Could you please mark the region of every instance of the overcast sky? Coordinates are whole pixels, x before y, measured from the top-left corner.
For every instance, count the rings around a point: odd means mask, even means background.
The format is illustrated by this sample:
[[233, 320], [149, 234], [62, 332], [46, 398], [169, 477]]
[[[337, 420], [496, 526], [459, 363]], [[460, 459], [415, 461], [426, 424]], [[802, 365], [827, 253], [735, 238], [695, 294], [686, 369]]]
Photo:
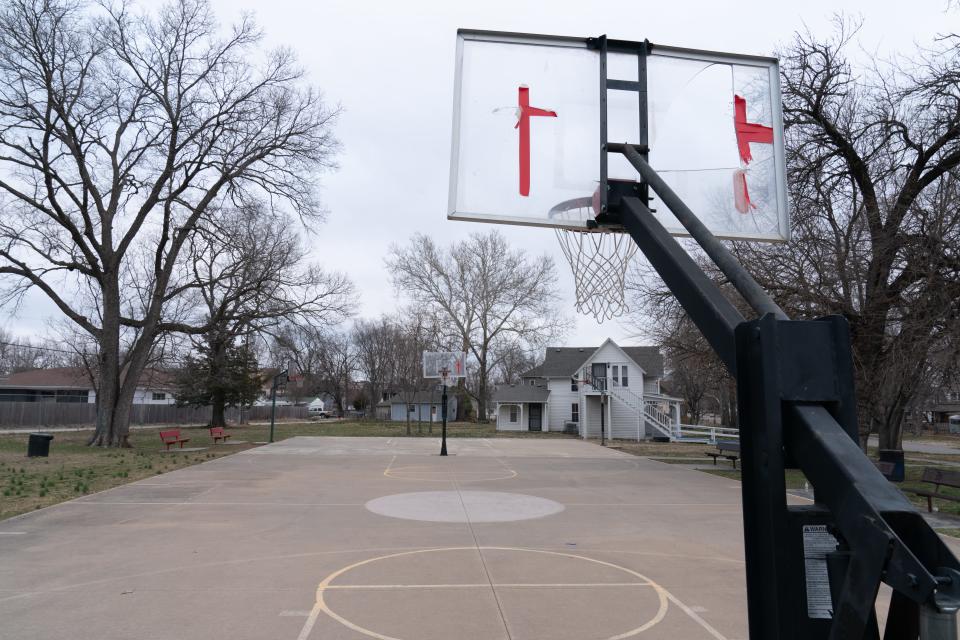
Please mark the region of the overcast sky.
[[[328, 100], [344, 107], [335, 131], [343, 146], [339, 170], [325, 177], [323, 197], [330, 218], [308, 240], [316, 260], [328, 268], [346, 271], [358, 287], [362, 317], [393, 311], [400, 302], [382, 260], [392, 242], [404, 242], [415, 232], [428, 233], [445, 243], [488, 228], [485, 224], [446, 221], [455, 39], [457, 27], [577, 36], [607, 35], [616, 38], [748, 54], [770, 55], [799, 28], [827, 34], [833, 12], [840, 10], [865, 20], [858, 40], [864, 49], [882, 56], [915, 50], [915, 43], [929, 45], [939, 32], [960, 32], [960, 11], [946, 12], [947, 0], [913, 2], [810, 0], [786, 3], [763, 0], [681, 2], [635, 0], [596, 2], [557, 0], [534, 2], [490, 0], [475, 2], [280, 0], [213, 0], [217, 16], [225, 24], [234, 21], [241, 11], [252, 11], [266, 32], [269, 45], [292, 46], [310, 75], [310, 82], [322, 88]], [[606, 336], [625, 343], [632, 330], [615, 321], [602, 324], [573, 312], [573, 277], [551, 230], [503, 226], [502, 230], [512, 245], [537, 253], [547, 252], [556, 259], [566, 309], [577, 321], [567, 345], [599, 344]], [[46, 320], [57, 312], [40, 294], [32, 295], [16, 317], [3, 313], [4, 325], [23, 337], [42, 332]]]

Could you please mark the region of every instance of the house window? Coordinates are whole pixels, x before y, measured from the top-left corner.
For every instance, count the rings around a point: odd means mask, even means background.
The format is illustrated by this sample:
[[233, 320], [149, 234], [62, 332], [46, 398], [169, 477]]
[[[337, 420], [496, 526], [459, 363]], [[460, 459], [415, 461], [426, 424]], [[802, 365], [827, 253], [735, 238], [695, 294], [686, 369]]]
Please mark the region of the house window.
[[612, 365], [612, 386], [619, 386], [619, 367], [616, 365]]
[[519, 418], [518, 413], [518, 407], [514, 406], [510, 406], [510, 414], [509, 421], [512, 423], [517, 423]]
[[529, 382], [530, 386], [535, 386], [535, 379], [530, 379]]
[[576, 377], [572, 377], [571, 380], [571, 391], [578, 391], [578, 382]]
[[409, 413], [411, 413], [415, 412], [415, 405], [413, 404], [408, 404], [407, 409]]
[[572, 403], [571, 408], [571, 422], [579, 422], [579, 403]]
[[624, 387], [628, 387], [628, 369], [627, 365], [621, 365], [621, 385]]
[[152, 399], [156, 401], [161, 400], [166, 400], [166, 393], [162, 392], [153, 392], [152, 395]]

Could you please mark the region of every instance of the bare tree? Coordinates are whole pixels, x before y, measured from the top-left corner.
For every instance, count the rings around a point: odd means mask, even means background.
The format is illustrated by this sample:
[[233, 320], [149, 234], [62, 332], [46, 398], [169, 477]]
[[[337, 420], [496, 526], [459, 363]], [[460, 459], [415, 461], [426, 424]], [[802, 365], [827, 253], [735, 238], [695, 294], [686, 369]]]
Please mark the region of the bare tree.
[[386, 260], [396, 286], [404, 290], [409, 298], [443, 318], [440, 327], [448, 328], [436, 335], [439, 343], [453, 345], [471, 355], [477, 366], [477, 386], [470, 392], [477, 400], [480, 419], [485, 420], [490, 375], [506, 352], [504, 345], [520, 343], [543, 345], [565, 333], [571, 323], [556, 307], [556, 271], [552, 259], [546, 255], [530, 258], [525, 250], [511, 249], [500, 232], [493, 230], [485, 234], [475, 233], [445, 250], [439, 247], [427, 236], [416, 234], [407, 247], [394, 246]]
[[[176, 287], [183, 297], [196, 301], [192, 307], [194, 317], [169, 325], [170, 329], [191, 335], [203, 343], [194, 345], [202, 355], [202, 362], [191, 359], [191, 373], [203, 372], [199, 379], [183, 379], [181, 387], [190, 391], [191, 404], [212, 405], [212, 426], [225, 426], [225, 401], [230, 389], [225, 385], [228, 354], [241, 349], [248, 351], [251, 337], [273, 334], [281, 325], [299, 324], [319, 328], [337, 324], [354, 311], [354, 292], [351, 282], [342, 274], [325, 272], [317, 266], [306, 262], [307, 256], [287, 217], [258, 206], [235, 209], [220, 220], [201, 223], [185, 249], [189, 271]], [[244, 380], [256, 376], [257, 371], [249, 371], [246, 376], [235, 370], [229, 378], [244, 386]], [[248, 394], [240, 393], [235, 398], [245, 398]]]
[[348, 406], [351, 387], [356, 367], [356, 353], [348, 332], [342, 331], [331, 331], [323, 333], [314, 331], [318, 355], [316, 372], [321, 389], [330, 394], [336, 404], [338, 412], [343, 415]]
[[0, 327], [0, 375], [5, 375], [33, 369], [63, 366], [71, 353], [46, 341], [34, 340], [19, 337]]
[[792, 242], [777, 246], [737, 245], [739, 256], [787, 312], [803, 318], [842, 313], [850, 323], [858, 393], [861, 436], [878, 431], [881, 448], [901, 448], [903, 414], [919, 389], [932, 356], [960, 338], [960, 173], [960, 39], [952, 35], [914, 60], [898, 63], [878, 63], [871, 69], [855, 69], [844, 56], [856, 28], [839, 21], [834, 37], [824, 40], [802, 33], [782, 53], [782, 84], [793, 228]]
[[[631, 272], [627, 288], [632, 308], [631, 319], [638, 332], [655, 341], [661, 348], [665, 358], [666, 374], [670, 392], [684, 399], [690, 422], [700, 424], [708, 412], [718, 415], [722, 425], [736, 427], [737, 421], [735, 383], [725, 367], [675, 298], [665, 287], [648, 264], [639, 262]], [[735, 305], [746, 315], [748, 307], [722, 280], [718, 272], [710, 267], [702, 255], [695, 254], [704, 270]]]
[[368, 385], [368, 406], [375, 407], [380, 400], [384, 392], [392, 390], [397, 367], [398, 347], [402, 338], [402, 330], [398, 320], [385, 315], [373, 320], [359, 320], [354, 324], [352, 338], [355, 346], [357, 366], [360, 373], [366, 378]]
[[[130, 5], [92, 4], [67, 0], [10, 0], [0, 11], [0, 206], [0, 274], [7, 275], [6, 301], [17, 301], [30, 287], [43, 291], [65, 315], [98, 341], [98, 422], [91, 444], [125, 446], [127, 441], [130, 408], [137, 381], [147, 363], [157, 336], [170, 328], [167, 324], [171, 280], [182, 264], [181, 252], [200, 221], [217, 218], [225, 201], [240, 202], [265, 195], [274, 204], [286, 203], [302, 216], [321, 215], [314, 188], [319, 171], [330, 166], [335, 144], [329, 128], [336, 113], [325, 106], [317, 92], [302, 87], [303, 74], [288, 49], [262, 54], [257, 49], [263, 35], [248, 16], [221, 37], [206, 0], [173, 0], [152, 14], [136, 14]], [[87, 290], [96, 304], [93, 314], [79, 306], [69, 293]], [[122, 335], [132, 333], [131, 348], [121, 351]], [[130, 294], [133, 281], [143, 286]]]
[[495, 384], [515, 384], [520, 382], [521, 375], [533, 369], [537, 363], [537, 354], [525, 344], [521, 342], [508, 342], [498, 349], [497, 365], [493, 374]]

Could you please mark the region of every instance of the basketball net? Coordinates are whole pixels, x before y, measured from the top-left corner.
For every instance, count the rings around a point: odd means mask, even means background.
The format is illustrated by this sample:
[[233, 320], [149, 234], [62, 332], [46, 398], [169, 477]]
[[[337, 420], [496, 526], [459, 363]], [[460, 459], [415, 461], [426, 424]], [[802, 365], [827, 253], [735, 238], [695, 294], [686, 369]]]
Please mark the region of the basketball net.
[[[557, 228], [555, 232], [561, 247], [573, 273], [575, 285], [576, 310], [580, 313], [593, 315], [599, 323], [624, 315], [630, 311], [625, 299], [626, 272], [630, 260], [638, 248], [628, 234], [603, 228], [584, 230]], [[559, 204], [551, 209], [550, 215], [553, 220], [586, 220], [594, 218], [593, 198], [579, 198]]]

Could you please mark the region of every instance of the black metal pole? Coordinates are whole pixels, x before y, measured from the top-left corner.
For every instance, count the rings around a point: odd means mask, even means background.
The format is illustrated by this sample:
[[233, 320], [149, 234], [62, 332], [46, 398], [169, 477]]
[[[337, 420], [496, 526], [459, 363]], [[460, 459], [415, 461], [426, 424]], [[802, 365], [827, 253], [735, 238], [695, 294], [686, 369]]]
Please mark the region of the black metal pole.
[[779, 319], [786, 320], [787, 316], [760, 285], [753, 278], [721, 241], [712, 234], [707, 228], [646, 161], [631, 144], [607, 145], [613, 150], [619, 150], [638, 171], [646, 184], [648, 184], [667, 206], [677, 219], [697, 242], [755, 311], [761, 315], [771, 313]]
[[447, 456], [446, 428], [447, 426], [447, 385], [443, 383], [442, 402], [441, 412], [442, 418], [442, 441], [440, 456]]
[[600, 400], [600, 415], [601, 437], [601, 446], [605, 446], [605, 404], [604, 399], [605, 397], [603, 393], [601, 393]]
[[275, 410], [276, 406], [277, 377], [274, 377], [271, 390], [271, 398], [272, 402], [271, 409], [271, 415], [270, 428], [268, 442], [273, 444], [274, 440]]

